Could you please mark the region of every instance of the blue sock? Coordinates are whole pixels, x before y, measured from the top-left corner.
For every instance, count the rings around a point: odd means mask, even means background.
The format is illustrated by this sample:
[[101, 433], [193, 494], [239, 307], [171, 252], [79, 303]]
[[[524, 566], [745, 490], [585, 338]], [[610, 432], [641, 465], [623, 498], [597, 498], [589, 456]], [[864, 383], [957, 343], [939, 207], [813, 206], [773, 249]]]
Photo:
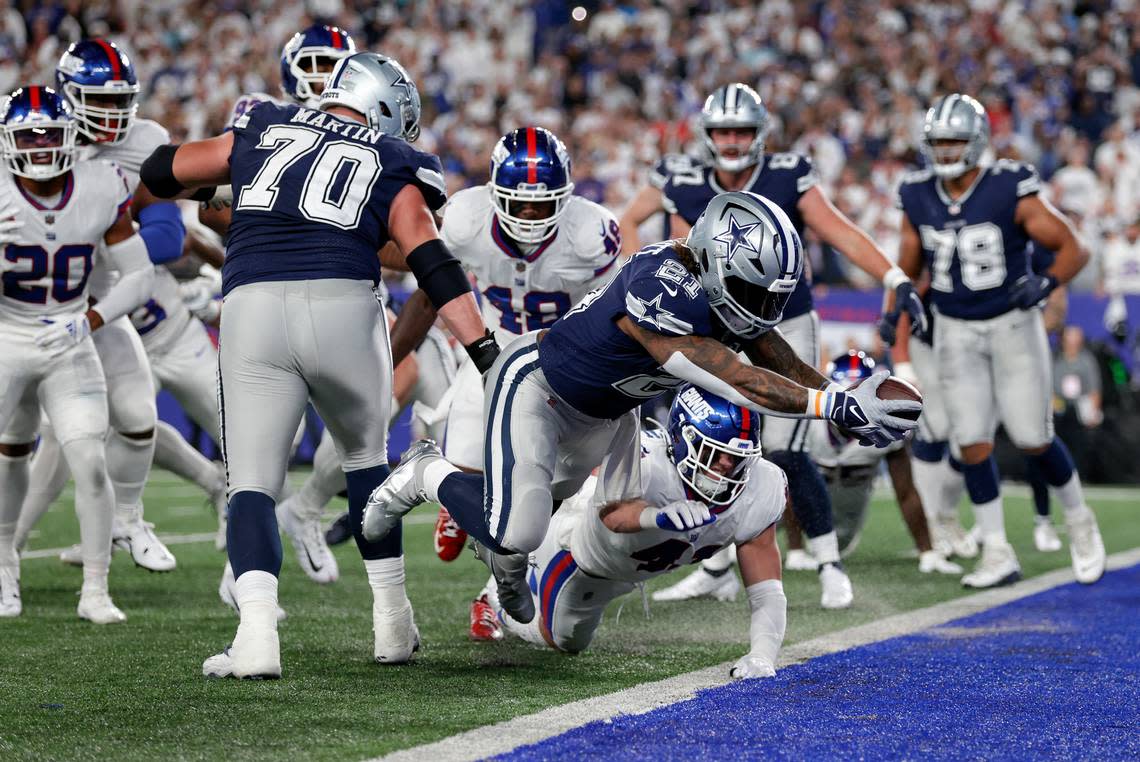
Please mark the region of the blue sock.
[[484, 478], [482, 474], [456, 473], [449, 475], [443, 479], [437, 491], [441, 503], [460, 527], [481, 544], [494, 552], [509, 553], [493, 537], [487, 524], [486, 515], [484, 508]]
[[362, 534], [362, 522], [364, 509], [371, 494], [389, 475], [390, 469], [386, 464], [353, 471], [345, 472], [349, 504], [349, 520], [355, 541], [362, 558], [366, 560], [401, 557], [402, 553], [402, 525], [398, 525], [382, 539], [378, 541], [367, 541]]
[[248, 571], [256, 570], [267, 571], [279, 577], [283, 557], [282, 548], [275, 512], [275, 501], [264, 493], [251, 491], [240, 491], [231, 496], [228, 503], [227, 548], [228, 556], [236, 579]]
[[999, 497], [1000, 493], [999, 474], [995, 458], [991, 455], [981, 462], [976, 464], [962, 464], [962, 468], [968, 493], [974, 505], [980, 505], [991, 502]]
[[1039, 463], [1033, 458], [1027, 458], [1026, 478], [1032, 491], [1035, 511], [1038, 516], [1048, 517], [1050, 513], [1050, 500], [1048, 486]]
[[1045, 451], [1038, 455], [1030, 456], [1030, 460], [1038, 466], [1046, 482], [1055, 487], [1060, 487], [1066, 484], [1072, 479], [1075, 468], [1072, 458], [1067, 448], [1061, 440], [1055, 437]]
[[785, 450], [768, 454], [767, 459], [784, 470], [788, 480], [788, 486], [794, 514], [809, 539], [833, 532], [832, 505], [826, 484], [818, 468], [806, 453]]
[[911, 443], [911, 451], [913, 456], [918, 460], [930, 463], [938, 463], [943, 459], [948, 449], [948, 444], [945, 440], [941, 441], [931, 442], [915, 438]]
[[963, 473], [965, 467], [963, 463], [954, 457], [952, 453], [948, 457], [948, 462], [951, 468], [955, 471], [959, 473]]

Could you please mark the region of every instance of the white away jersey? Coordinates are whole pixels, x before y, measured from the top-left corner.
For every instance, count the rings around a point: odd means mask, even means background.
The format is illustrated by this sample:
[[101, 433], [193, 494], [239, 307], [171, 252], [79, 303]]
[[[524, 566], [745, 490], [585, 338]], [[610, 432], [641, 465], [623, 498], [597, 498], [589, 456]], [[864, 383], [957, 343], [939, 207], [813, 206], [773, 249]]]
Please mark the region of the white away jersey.
[[0, 320], [39, 325], [40, 318], [75, 313], [86, 309], [89, 276], [105, 233], [128, 207], [132, 198], [127, 179], [117, 166], [106, 161], [89, 160], [77, 162], [70, 172], [60, 198], [49, 206], [24, 191], [13, 174], [5, 172], [0, 183], [0, 208], [11, 205], [18, 209], [17, 217], [25, 222], [15, 241], [4, 247], [0, 267]]
[[500, 343], [504, 345], [518, 335], [550, 326], [591, 290], [600, 285], [613, 273], [620, 249], [620, 234], [616, 218], [602, 206], [576, 195], [569, 198], [555, 234], [533, 249], [521, 249], [499, 227], [489, 185], [467, 188], [453, 195], [443, 210], [442, 239], [451, 251], [476, 278], [483, 297], [482, 308], [485, 322], [494, 329]]
[[[113, 162], [120, 167], [127, 180], [130, 191], [134, 192], [140, 182], [139, 175], [142, 164], [155, 148], [170, 142], [169, 134], [159, 123], [144, 119], [134, 119], [123, 141], [114, 144], [106, 143], [81, 146], [81, 156]], [[90, 290], [95, 299], [103, 298], [119, 278], [109, 258], [103, 252], [91, 276]]]
[[809, 447], [812, 459], [820, 466], [825, 468], [871, 466], [878, 464], [887, 454], [897, 451], [905, 446], [905, 441], [897, 441], [884, 448], [860, 445], [857, 441], [837, 432], [829, 421], [815, 420], [810, 422]]
[[[738, 499], [718, 514], [715, 522], [685, 533], [652, 528], [633, 533], [615, 533], [604, 526], [595, 501], [591, 480], [559, 513], [568, 509], [576, 512], [568, 544], [572, 555], [582, 569], [592, 575], [623, 582], [641, 582], [685, 564], [701, 562], [728, 545], [744, 543], [756, 537], [780, 518], [786, 503], [786, 478], [779, 468], [763, 459], [752, 462], [750, 479]], [[642, 432], [641, 470], [643, 495], [650, 506], [661, 507], [688, 498], [684, 484], [667, 452], [667, 440], [662, 432]]]

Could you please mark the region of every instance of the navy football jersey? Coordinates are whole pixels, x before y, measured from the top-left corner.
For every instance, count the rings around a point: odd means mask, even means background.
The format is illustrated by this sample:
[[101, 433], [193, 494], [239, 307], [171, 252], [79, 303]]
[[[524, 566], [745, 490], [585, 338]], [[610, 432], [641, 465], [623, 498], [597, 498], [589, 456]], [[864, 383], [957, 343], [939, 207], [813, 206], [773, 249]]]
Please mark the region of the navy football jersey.
[[658, 243], [640, 250], [605, 287], [587, 294], [578, 305], [556, 322], [539, 345], [539, 363], [551, 388], [568, 403], [585, 414], [599, 418], [615, 418], [683, 382], [661, 369], [640, 343], [623, 333], [616, 323], [624, 315], [643, 329], [668, 336], [713, 336], [729, 343], [727, 332], [716, 318], [696, 277], [686, 269], [668, 243]]
[[[809, 158], [793, 153], [764, 154], [743, 190], [759, 194], [771, 200], [785, 212], [802, 239], [804, 235], [804, 221], [798, 209], [798, 203], [802, 195], [820, 181]], [[714, 166], [693, 164], [688, 167], [677, 164], [662, 188], [666, 211], [679, 215], [692, 226], [711, 200], [725, 190], [717, 183]], [[784, 320], [808, 313], [813, 307], [809, 273], [806, 270], [789, 299], [783, 313]]]
[[959, 319], [985, 319], [995, 317], [1013, 309], [1009, 294], [1010, 285], [1031, 270], [1034, 246], [1024, 230], [1015, 223], [1015, 209], [1021, 198], [1039, 193], [1040, 181], [1034, 167], [1004, 159], [981, 169], [973, 185], [959, 199], [951, 200], [938, 178], [929, 170], [912, 173], [903, 179], [899, 189], [899, 205], [919, 236], [925, 262], [931, 273], [931, 288], [927, 297], [939, 313]]
[[447, 197], [439, 159], [414, 148], [405, 141], [382, 134], [361, 123], [295, 105], [258, 103], [233, 122], [234, 142], [230, 158], [234, 206], [223, 273], [223, 293], [251, 282], [337, 278], [380, 281], [378, 251], [389, 239], [387, 226], [392, 199], [408, 184], [417, 185], [431, 209], [440, 209]]

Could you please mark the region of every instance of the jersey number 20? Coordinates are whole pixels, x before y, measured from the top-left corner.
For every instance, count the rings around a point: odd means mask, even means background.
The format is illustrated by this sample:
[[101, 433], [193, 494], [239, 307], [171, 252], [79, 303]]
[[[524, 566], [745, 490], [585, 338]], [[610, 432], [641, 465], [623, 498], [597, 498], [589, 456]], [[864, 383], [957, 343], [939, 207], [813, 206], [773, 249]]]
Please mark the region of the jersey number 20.
[[[347, 141], [332, 141], [324, 144], [309, 168], [300, 195], [298, 210], [307, 219], [332, 225], [348, 230], [357, 227], [365, 204], [382, 169], [377, 151], [370, 147]], [[261, 134], [258, 147], [272, 150], [251, 183], [241, 188], [237, 209], [269, 211], [273, 209], [278, 197], [280, 183], [285, 171], [315, 150], [324, 133], [308, 127], [288, 125], [273, 125]], [[340, 191], [333, 197], [338, 185]]]

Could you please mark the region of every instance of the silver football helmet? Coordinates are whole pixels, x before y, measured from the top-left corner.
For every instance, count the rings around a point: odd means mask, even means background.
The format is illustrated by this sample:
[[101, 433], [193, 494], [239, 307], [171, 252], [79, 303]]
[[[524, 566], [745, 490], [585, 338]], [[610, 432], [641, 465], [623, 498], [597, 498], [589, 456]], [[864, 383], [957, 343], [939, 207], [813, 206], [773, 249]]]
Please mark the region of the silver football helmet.
[[421, 105], [418, 90], [406, 71], [395, 59], [377, 53], [363, 52], [341, 59], [330, 74], [319, 101], [319, 110], [326, 110], [335, 106], [343, 106], [365, 115], [369, 126], [387, 135], [413, 142], [419, 137]]
[[[989, 145], [990, 133], [989, 119], [982, 105], [975, 99], [967, 95], [956, 93], [939, 98], [927, 112], [924, 121], [921, 149], [934, 171], [940, 178], [956, 178], [977, 166]], [[934, 146], [934, 142], [943, 140], [960, 141], [964, 145]]]
[[[770, 128], [770, 117], [758, 94], [748, 85], [741, 83], [733, 83], [719, 88], [706, 99], [699, 118], [698, 129], [705, 147], [717, 168], [729, 172], [738, 172], [759, 162], [764, 146], [764, 140]], [[712, 128], [754, 128], [756, 137], [742, 155], [730, 157], [723, 156], [718, 150], [710, 134]]]
[[754, 338], [776, 326], [781, 320], [784, 308], [802, 273], [803, 253], [800, 237], [785, 212], [769, 199], [750, 192], [735, 191], [720, 194], [713, 198], [692, 228], [686, 242], [696, 258], [700, 273], [700, 280], [712, 308], [722, 322], [734, 335], [744, 338]]

